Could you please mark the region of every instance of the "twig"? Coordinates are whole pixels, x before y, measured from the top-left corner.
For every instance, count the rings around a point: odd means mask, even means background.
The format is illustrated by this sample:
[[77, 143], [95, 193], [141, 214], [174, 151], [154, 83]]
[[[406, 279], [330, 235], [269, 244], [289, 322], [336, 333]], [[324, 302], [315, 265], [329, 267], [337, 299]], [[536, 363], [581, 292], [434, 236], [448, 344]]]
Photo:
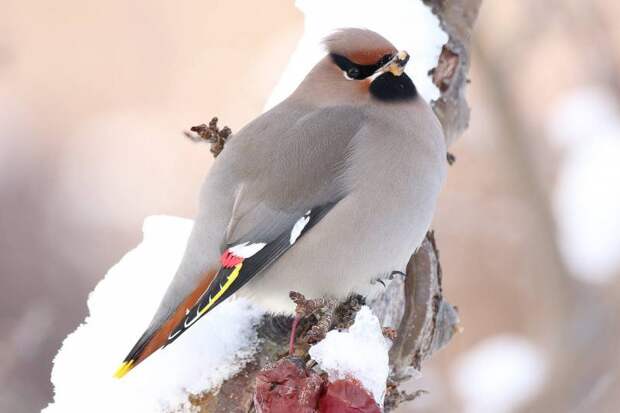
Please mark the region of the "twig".
[[225, 144], [230, 137], [232, 133], [230, 128], [226, 126], [220, 130], [217, 125], [218, 118], [214, 116], [208, 125], [204, 124], [191, 127], [189, 132], [185, 131], [184, 135], [191, 140], [195, 142], [201, 142], [205, 141], [211, 144], [211, 151], [214, 157], [217, 157], [223, 149]]

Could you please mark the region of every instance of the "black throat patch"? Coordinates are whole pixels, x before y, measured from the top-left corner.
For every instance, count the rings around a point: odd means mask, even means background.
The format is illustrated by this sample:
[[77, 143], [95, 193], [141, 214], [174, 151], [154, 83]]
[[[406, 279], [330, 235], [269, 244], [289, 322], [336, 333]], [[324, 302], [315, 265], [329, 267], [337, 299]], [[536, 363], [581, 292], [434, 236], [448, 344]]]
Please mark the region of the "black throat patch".
[[394, 102], [414, 99], [418, 94], [417, 90], [411, 79], [404, 73], [398, 77], [390, 72], [387, 72], [382, 74], [372, 81], [369, 88], [370, 93], [376, 98], [383, 101], [389, 101]]

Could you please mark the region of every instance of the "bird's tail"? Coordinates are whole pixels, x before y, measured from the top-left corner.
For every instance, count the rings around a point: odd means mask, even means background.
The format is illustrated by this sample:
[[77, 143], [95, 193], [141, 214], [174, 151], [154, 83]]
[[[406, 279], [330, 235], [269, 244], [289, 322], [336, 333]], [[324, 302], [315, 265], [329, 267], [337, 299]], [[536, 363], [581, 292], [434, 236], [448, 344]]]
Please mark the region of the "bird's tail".
[[133, 368], [148, 356], [144, 351], [146, 347], [151, 341], [153, 334], [149, 333], [148, 329], [140, 338], [123, 361], [119, 367], [114, 374], [114, 378], [121, 378]]
[[159, 349], [165, 347], [168, 342], [171, 333], [185, 317], [187, 312], [195, 303], [209, 286], [215, 277], [217, 270], [212, 270], [205, 273], [198, 285], [177, 307], [164, 323], [154, 328], [150, 327], [143, 334], [133, 347], [114, 374], [114, 378], [121, 378], [152, 354]]
[[173, 330], [176, 325], [176, 311], [163, 325], [154, 331], [147, 329], [136, 343], [114, 374], [114, 378], [121, 378], [127, 374], [132, 369], [143, 361], [153, 353], [159, 349], [165, 347], [168, 340], [169, 333]]

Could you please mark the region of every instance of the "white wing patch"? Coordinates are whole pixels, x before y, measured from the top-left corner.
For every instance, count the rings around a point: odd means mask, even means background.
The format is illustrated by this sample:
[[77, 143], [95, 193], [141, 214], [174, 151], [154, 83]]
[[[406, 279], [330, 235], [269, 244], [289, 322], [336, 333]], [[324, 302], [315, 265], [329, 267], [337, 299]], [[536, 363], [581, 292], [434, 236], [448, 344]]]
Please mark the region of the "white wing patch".
[[265, 247], [266, 243], [254, 243], [244, 242], [244, 243], [236, 245], [232, 247], [228, 248], [228, 251], [237, 257], [242, 258], [248, 258], [258, 253], [261, 249]]
[[304, 216], [297, 220], [297, 221], [294, 225], [290, 235], [290, 245], [294, 244], [301, 234], [303, 230], [308, 223], [310, 219], [309, 215], [311, 211], [310, 210], [306, 212]]

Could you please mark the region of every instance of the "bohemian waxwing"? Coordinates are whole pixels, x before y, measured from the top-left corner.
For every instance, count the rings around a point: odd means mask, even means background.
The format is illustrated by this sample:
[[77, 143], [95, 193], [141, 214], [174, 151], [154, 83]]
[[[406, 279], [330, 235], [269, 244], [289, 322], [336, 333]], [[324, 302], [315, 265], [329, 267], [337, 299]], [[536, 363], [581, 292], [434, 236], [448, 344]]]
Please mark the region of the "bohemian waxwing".
[[344, 29], [333, 34], [324, 41], [328, 54], [318, 62], [295, 91], [284, 101], [248, 124], [231, 139], [214, 163], [202, 188], [198, 214], [181, 263], [150, 324], [115, 374], [119, 378], [155, 351], [171, 343], [207, 313], [234, 293], [247, 297], [275, 313], [291, 313], [295, 310], [288, 293], [291, 289], [310, 297], [330, 297], [341, 300], [353, 293], [367, 294], [373, 280], [384, 274], [403, 269], [412, 253], [421, 243], [429, 227], [446, 172], [446, 147], [441, 127], [431, 108], [418, 94], [414, 84], [403, 70], [410, 56], [376, 33], [361, 29]]

